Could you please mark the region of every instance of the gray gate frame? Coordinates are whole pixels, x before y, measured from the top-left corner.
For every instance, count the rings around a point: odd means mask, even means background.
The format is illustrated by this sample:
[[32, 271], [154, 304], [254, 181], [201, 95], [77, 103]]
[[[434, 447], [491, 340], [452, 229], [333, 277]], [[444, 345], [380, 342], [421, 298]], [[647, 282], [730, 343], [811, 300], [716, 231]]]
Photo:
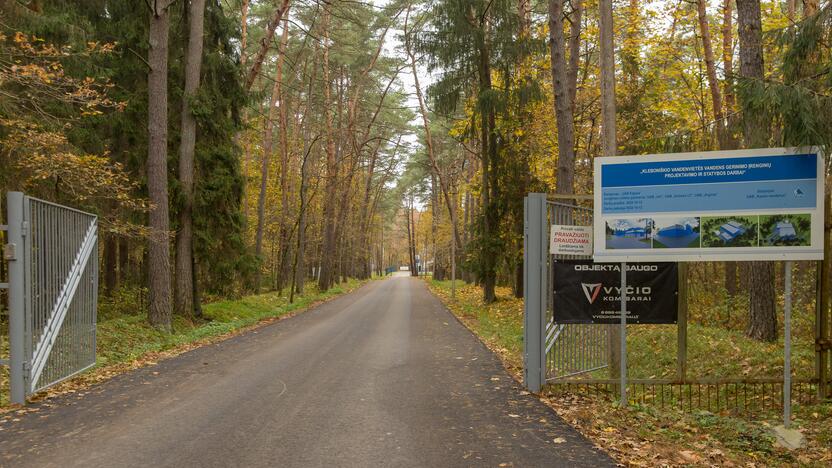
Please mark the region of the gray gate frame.
[[[8, 224], [3, 226], [7, 231], [7, 244], [3, 247], [4, 259], [8, 264], [8, 288], [10, 401], [14, 404], [25, 404], [27, 395], [37, 390], [56, 384], [90, 368], [95, 365], [95, 329], [98, 285], [97, 216], [71, 208], [27, 196], [20, 192], [9, 192], [7, 196]], [[66, 372], [59, 377], [35, 388], [48, 364], [54, 346], [59, 339], [66, 317], [70, 312], [83, 277], [91, 270], [92, 292], [87, 294], [85, 305], [92, 315], [92, 357], [85, 362], [61, 362], [62, 370]], [[45, 259], [40, 255], [37, 261], [49, 264], [33, 266], [33, 232], [31, 207], [33, 203], [60, 210], [65, 217], [53, 221], [50, 242], [67, 235], [61, 228], [73, 231], [71, 226], [58, 226], [60, 221], [68, 222], [67, 214], [89, 218], [89, 224], [82, 243], [62, 259], [42, 245], [39, 253], [52, 255], [53, 259]], [[40, 304], [39, 313], [48, 306], [52, 309], [47, 321], [41, 325], [39, 343], [33, 344], [33, 295], [46, 296], [46, 291], [35, 291], [33, 273], [43, 268], [54, 275], [60, 260], [64, 261], [63, 266], [70, 266], [66, 277], [61, 276], [61, 288], [53, 304]], [[57, 250], [64, 246], [53, 244], [51, 248]]]
[[548, 245], [546, 233], [548, 232], [547, 219], [547, 204], [546, 193], [530, 193], [524, 200], [524, 265], [523, 269], [524, 289], [524, 383], [529, 392], [538, 393], [546, 382], [546, 354], [545, 339], [548, 284]]

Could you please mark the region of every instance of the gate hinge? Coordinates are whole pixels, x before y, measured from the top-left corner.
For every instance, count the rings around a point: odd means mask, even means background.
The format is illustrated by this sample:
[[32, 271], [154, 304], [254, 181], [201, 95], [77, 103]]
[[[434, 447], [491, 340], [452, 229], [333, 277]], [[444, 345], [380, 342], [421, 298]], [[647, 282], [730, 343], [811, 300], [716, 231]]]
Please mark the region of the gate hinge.
[[16, 260], [16, 244], [12, 243], [3, 245], [3, 259], [9, 261]]
[[24, 237], [28, 236], [29, 232], [29, 222], [27, 221], [23, 221], [21, 225], [21, 235]]
[[825, 351], [832, 350], [832, 340], [822, 339], [816, 339], [815, 342], [815, 351]]

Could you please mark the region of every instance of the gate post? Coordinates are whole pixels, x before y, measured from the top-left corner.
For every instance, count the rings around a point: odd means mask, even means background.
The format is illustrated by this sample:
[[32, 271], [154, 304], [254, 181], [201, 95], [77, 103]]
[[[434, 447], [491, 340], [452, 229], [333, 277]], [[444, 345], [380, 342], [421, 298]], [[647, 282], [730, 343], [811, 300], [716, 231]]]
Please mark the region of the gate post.
[[25, 374], [24, 370], [25, 360], [25, 300], [24, 296], [25, 284], [24, 245], [23, 238], [24, 234], [23, 217], [24, 196], [22, 192], [9, 192], [7, 196], [8, 224], [8, 244], [5, 257], [8, 262], [9, 281], [8, 300], [9, 304], [10, 386], [10, 401], [15, 404], [24, 404], [26, 396]]
[[548, 267], [547, 256], [547, 216], [546, 193], [530, 193], [524, 200], [524, 341], [524, 384], [530, 392], [539, 392], [545, 382], [545, 341], [547, 282]]

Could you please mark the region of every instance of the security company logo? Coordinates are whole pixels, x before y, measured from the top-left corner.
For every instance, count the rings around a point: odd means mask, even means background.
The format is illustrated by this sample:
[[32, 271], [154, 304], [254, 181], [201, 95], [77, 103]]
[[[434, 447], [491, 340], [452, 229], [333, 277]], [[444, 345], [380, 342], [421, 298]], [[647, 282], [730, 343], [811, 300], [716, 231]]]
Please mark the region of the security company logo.
[[597, 283], [591, 284], [585, 283], [581, 283], [582, 289], [589, 303], [592, 305], [599, 295], [602, 289], [602, 283]]

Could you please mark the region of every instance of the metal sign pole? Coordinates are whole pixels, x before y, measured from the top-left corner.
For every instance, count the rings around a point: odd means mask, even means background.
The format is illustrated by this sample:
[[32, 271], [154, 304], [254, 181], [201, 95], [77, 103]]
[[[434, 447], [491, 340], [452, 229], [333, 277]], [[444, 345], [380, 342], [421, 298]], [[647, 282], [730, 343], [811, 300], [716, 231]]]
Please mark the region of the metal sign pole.
[[788, 260], [785, 263], [785, 272], [784, 276], [785, 286], [784, 309], [784, 366], [783, 409], [784, 427], [789, 429], [791, 416], [791, 324], [792, 302], [792, 261]]
[[627, 286], [626, 271], [626, 262], [622, 262], [620, 266], [621, 270], [621, 280], [620, 299], [621, 303], [620, 324], [620, 406], [627, 406], [627, 371], [626, 338], [626, 331], [627, 295], [626, 290]]

